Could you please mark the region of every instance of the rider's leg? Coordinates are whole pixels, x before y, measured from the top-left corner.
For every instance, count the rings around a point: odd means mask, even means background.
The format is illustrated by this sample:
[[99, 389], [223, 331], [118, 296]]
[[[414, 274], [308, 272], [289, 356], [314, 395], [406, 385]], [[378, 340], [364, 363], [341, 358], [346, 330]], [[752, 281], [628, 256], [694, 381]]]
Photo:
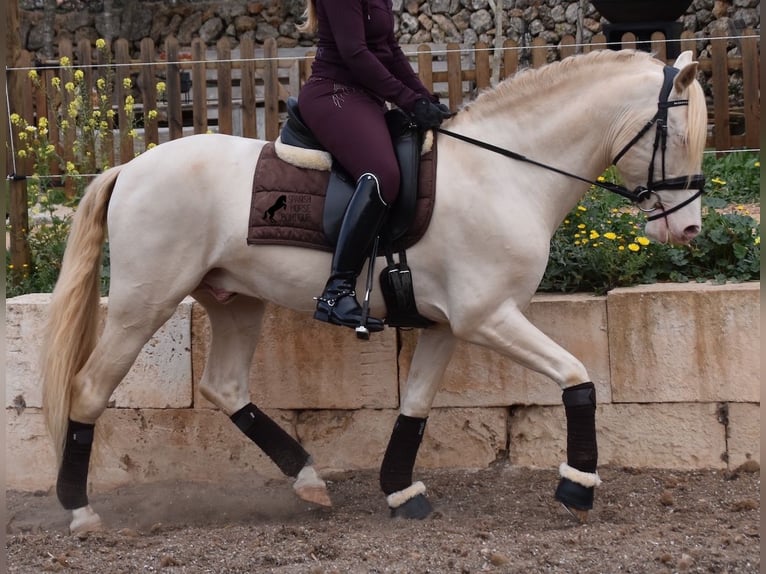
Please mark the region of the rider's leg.
[[[331, 273], [321, 296], [317, 298], [317, 305], [314, 318], [334, 324], [355, 328], [361, 324], [362, 310], [356, 298], [355, 291], [356, 281], [385, 214], [387, 205], [381, 198], [377, 178], [371, 174], [364, 174], [359, 180], [356, 190], [350, 201], [344, 216], [332, 262]], [[383, 325], [381, 319], [367, 318], [367, 326], [370, 331], [382, 331]]]
[[[384, 115], [386, 109], [366, 92], [340, 85], [328, 80], [314, 80], [305, 86], [298, 97], [302, 118], [326, 148], [358, 183], [345, 214], [332, 263], [331, 274], [323, 293], [317, 300], [315, 318], [335, 324], [356, 327], [360, 325], [362, 311], [354, 294], [356, 281], [386, 212], [386, 208], [398, 196], [400, 173]], [[383, 329], [382, 320], [369, 318], [366, 325], [371, 332]]]

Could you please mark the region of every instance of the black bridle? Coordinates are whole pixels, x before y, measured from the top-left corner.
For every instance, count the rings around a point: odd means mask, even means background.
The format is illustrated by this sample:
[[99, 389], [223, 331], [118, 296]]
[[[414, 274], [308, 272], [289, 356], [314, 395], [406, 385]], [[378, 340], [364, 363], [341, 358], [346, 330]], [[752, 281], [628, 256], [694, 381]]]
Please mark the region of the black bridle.
[[[658, 201], [650, 208], [638, 208], [645, 212], [650, 212], [658, 208], [662, 213], [646, 218], [650, 221], [667, 216], [691, 203], [704, 193], [705, 177], [701, 174], [671, 178], [666, 177], [665, 155], [667, 146], [668, 108], [688, 105], [688, 100], [668, 100], [678, 69], [665, 65], [663, 85], [660, 92], [657, 112], [647, 123], [620, 151], [615, 157], [612, 164], [616, 164], [653, 126], [656, 128], [651, 161], [649, 166], [647, 184], [636, 188], [632, 191], [621, 185], [605, 182], [594, 181], [534, 160], [517, 153], [440, 127], [435, 129], [440, 133], [466, 142], [510, 158], [532, 164], [542, 168], [601, 188], [619, 195], [637, 204], [647, 201], [654, 195]], [[692, 190], [698, 190], [694, 195], [666, 210], [662, 204], [656, 191], [667, 190]], [[655, 164], [658, 150], [661, 151], [661, 167], [662, 179], [654, 181]]]

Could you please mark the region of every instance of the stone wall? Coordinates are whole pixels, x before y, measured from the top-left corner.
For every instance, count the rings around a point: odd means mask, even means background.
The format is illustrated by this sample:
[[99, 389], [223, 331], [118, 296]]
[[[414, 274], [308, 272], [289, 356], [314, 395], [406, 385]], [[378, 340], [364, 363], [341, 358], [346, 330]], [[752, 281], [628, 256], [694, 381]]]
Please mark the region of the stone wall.
[[[537, 295], [527, 312], [531, 320], [584, 362], [597, 388], [600, 463], [604, 465], [682, 469], [731, 469], [760, 462], [760, 284], [752, 283], [719, 286], [689, 283], [612, 290], [607, 296], [575, 295]], [[249, 380], [253, 401], [268, 412], [306, 447], [322, 471], [378, 468], [395, 419], [418, 332], [387, 329], [363, 343], [348, 330], [321, 324], [307, 315], [269, 307]], [[229, 474], [251, 470], [269, 478], [281, 476], [273, 464], [221, 413], [197, 393], [208, 345], [208, 324], [204, 310], [188, 298], [146, 346], [98, 424], [91, 488], [103, 490], [130, 483], [177, 479], [214, 481]], [[554, 383], [486, 349], [460, 343], [435, 401], [417, 463], [417, 468], [484, 468], [498, 460], [525, 467], [556, 468], [565, 458], [565, 424], [560, 390]], [[48, 490], [55, 482], [55, 462], [43, 422], [37, 366], [38, 343], [49, 294], [17, 296], [6, 302], [6, 479], [9, 489]]]
[[[234, 48], [243, 37], [250, 37], [261, 43], [267, 38], [276, 38], [279, 47], [313, 46], [313, 39], [299, 33], [296, 28], [305, 5], [303, 0], [246, 0], [222, 2], [175, 0], [160, 2], [149, 0], [63, 0], [55, 12], [54, 43], [64, 36], [73, 40], [123, 37], [129, 39], [137, 52], [140, 39], [149, 36], [160, 46], [168, 35], [175, 35], [186, 47], [198, 36], [211, 45], [223, 37], [229, 37]], [[489, 0], [393, 0], [398, 39], [403, 44], [458, 42], [471, 45], [478, 41], [493, 43], [496, 33], [496, 19]], [[604, 21], [590, 2], [583, 0], [561, 2], [557, 0], [497, 0], [502, 9], [500, 21], [502, 39], [509, 38], [521, 45], [529, 45], [535, 38], [542, 37], [548, 44], [556, 45], [563, 35], [571, 35], [586, 43], [601, 30]], [[700, 50], [704, 50], [706, 41], [715, 27], [735, 36], [747, 27], [760, 30], [759, 0], [694, 0], [682, 19], [684, 30], [693, 31], [700, 39]], [[37, 53], [43, 49], [46, 35], [44, 0], [20, 0], [22, 46]]]

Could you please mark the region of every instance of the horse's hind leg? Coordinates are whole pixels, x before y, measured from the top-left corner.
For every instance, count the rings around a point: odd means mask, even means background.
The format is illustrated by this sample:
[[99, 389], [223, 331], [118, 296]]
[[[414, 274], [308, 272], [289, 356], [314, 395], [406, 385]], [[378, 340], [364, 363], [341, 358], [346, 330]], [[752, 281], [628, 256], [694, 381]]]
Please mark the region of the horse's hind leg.
[[380, 483], [393, 517], [422, 519], [429, 515], [432, 509], [425, 495], [425, 487], [421, 481], [413, 483], [412, 478], [415, 461], [422, 439], [430, 409], [455, 346], [456, 341], [446, 324], [425, 329], [421, 332], [411, 364], [401, 408], [385, 453], [380, 472]]
[[329, 506], [330, 502], [325, 483], [316, 473], [310, 456], [297, 441], [250, 401], [248, 385], [250, 366], [260, 330], [265, 304], [261, 301], [241, 295], [225, 305], [216, 302], [210, 295], [194, 294], [206, 309], [211, 327], [211, 338], [210, 349], [200, 385], [201, 394], [226, 413], [241, 431], [266, 453], [285, 475], [296, 478], [293, 487], [297, 495], [303, 499], [321, 505]]
[[135, 318], [135, 312], [125, 308], [119, 309], [116, 300], [109, 307], [105, 326], [101, 338], [83, 367], [74, 378], [72, 382], [68, 427], [57, 480], [57, 495], [63, 507], [72, 511], [71, 532], [81, 532], [98, 529], [101, 525], [100, 518], [89, 505], [87, 493], [87, 480], [95, 423], [106, 408], [108, 401], [114, 390], [127, 373], [144, 345], [154, 333], [173, 313], [175, 306], [168, 306], [151, 314], [142, 315], [140, 319]]

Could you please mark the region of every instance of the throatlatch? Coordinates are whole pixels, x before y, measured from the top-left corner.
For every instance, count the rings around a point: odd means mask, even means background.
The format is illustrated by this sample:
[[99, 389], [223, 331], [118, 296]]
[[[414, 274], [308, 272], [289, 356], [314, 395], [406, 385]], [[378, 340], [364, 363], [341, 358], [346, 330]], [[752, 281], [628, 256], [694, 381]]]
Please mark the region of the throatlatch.
[[296, 477], [301, 470], [310, 461], [310, 456], [299, 443], [268, 416], [251, 403], [249, 403], [230, 417], [240, 430], [254, 442], [257, 446], [263, 450], [286, 476]]
[[64, 509], [72, 510], [88, 506], [87, 485], [87, 480], [95, 426], [94, 424], [76, 422], [69, 419], [63, 457], [57, 479], [57, 496]]
[[586, 382], [564, 390], [562, 395], [567, 421], [567, 463], [562, 463], [560, 470], [561, 479], [555, 494], [556, 499], [568, 506], [580, 510], [589, 510], [593, 507], [594, 487], [599, 485], [601, 481], [596, 472], [598, 456], [595, 423], [596, 401], [595, 385], [591, 382]]

